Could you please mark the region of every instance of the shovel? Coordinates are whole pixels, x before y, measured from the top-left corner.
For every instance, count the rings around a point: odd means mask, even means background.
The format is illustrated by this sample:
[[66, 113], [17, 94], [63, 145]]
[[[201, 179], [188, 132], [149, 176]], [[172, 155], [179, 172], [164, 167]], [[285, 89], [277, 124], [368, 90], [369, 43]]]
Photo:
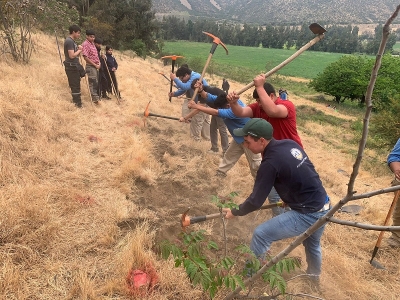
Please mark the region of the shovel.
[[[373, 259], [376, 255], [381, 243], [384, 233], [384, 231], [381, 231], [372, 254], [372, 259], [371, 257], [370, 263], [371, 265], [378, 269], [384, 269], [386, 268], [377, 261]], [[384, 225], [385, 226], [387, 226], [389, 222], [391, 216], [396, 205], [398, 199], [400, 195], [400, 190], [397, 190], [385, 220]]]

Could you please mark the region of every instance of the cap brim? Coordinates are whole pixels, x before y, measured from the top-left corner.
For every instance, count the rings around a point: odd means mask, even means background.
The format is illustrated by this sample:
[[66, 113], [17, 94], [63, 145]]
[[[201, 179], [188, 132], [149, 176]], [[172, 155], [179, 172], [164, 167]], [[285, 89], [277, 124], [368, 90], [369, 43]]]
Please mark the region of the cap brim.
[[243, 129], [244, 128], [238, 128], [233, 130], [234, 135], [239, 136], [245, 136], [246, 134]]

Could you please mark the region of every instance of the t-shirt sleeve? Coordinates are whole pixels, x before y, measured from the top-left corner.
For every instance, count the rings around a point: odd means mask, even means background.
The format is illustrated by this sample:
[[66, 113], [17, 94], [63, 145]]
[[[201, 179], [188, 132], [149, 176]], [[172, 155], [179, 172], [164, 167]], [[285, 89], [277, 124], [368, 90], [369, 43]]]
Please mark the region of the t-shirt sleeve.
[[398, 139], [398, 140], [390, 154], [388, 155], [387, 162], [389, 164], [393, 162], [400, 162], [400, 139]]
[[258, 109], [258, 104], [256, 103], [251, 103], [253, 104], [249, 104], [248, 107], [250, 107], [253, 113], [253, 117], [254, 116], [258, 115], [256, 113], [257, 107]]

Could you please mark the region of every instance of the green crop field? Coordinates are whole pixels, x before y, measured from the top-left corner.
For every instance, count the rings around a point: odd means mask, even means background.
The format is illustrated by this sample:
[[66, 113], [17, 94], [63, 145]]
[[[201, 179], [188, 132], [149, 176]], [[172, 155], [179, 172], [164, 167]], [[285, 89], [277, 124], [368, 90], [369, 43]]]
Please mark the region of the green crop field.
[[[265, 73], [291, 56], [297, 50], [276, 49], [272, 49], [227, 45], [229, 52], [227, 56], [224, 49], [219, 45], [212, 58], [214, 73], [220, 75], [225, 75], [230, 78], [230, 69], [235, 72], [242, 70], [244, 73], [253, 74]], [[326, 66], [339, 59], [344, 54], [334, 53], [317, 52], [307, 50], [279, 71], [278, 74], [309, 79], [315, 78], [317, 74], [323, 71]], [[183, 55], [186, 59], [201, 58], [205, 62], [209, 54], [212, 43], [202, 43], [183, 41], [166, 42], [163, 51], [164, 55]], [[196, 70], [198, 73], [202, 70]]]

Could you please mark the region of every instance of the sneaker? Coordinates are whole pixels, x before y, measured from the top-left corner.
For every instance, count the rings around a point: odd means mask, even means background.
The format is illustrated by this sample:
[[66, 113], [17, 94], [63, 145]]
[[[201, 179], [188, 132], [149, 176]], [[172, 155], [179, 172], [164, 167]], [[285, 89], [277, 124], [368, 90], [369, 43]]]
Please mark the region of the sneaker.
[[310, 285], [310, 288], [315, 292], [321, 293], [320, 281], [320, 277], [318, 275], [308, 274], [308, 278], [307, 278]]
[[221, 171], [217, 170], [215, 176], [219, 177], [224, 178], [227, 176], [226, 173], [225, 173]]
[[218, 150], [216, 151], [212, 149], [211, 149], [207, 151], [207, 153], [212, 154], [218, 154]]

